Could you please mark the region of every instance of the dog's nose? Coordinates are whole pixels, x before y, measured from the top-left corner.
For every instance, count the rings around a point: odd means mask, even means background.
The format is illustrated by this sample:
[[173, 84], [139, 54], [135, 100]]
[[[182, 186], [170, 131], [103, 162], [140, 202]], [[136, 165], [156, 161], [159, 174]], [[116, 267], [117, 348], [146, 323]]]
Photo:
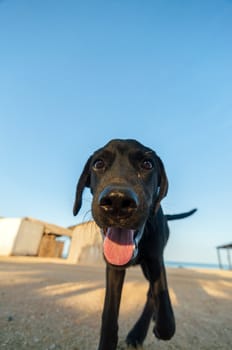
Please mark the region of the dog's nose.
[[100, 207], [108, 214], [112, 216], [124, 217], [129, 215], [133, 212], [137, 210], [138, 206], [138, 197], [134, 191], [130, 189], [119, 186], [108, 186], [100, 193], [98, 202]]

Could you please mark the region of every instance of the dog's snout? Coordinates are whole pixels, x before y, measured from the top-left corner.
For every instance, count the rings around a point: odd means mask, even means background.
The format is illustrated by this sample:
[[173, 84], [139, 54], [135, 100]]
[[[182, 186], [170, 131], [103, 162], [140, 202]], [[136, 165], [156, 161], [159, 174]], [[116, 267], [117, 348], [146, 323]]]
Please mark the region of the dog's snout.
[[129, 215], [133, 212], [137, 210], [138, 206], [138, 197], [134, 191], [130, 189], [121, 187], [122, 186], [117, 186], [115, 187], [109, 186], [102, 191], [99, 196], [99, 200], [98, 203], [101, 208], [110, 215], [115, 216], [119, 216], [121, 217]]

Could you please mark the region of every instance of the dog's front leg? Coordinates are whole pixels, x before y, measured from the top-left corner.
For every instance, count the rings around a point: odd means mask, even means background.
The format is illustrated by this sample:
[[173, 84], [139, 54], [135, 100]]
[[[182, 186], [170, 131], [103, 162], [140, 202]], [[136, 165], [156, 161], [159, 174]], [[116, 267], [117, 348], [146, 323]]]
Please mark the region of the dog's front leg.
[[99, 346], [98, 350], [115, 350], [117, 346], [118, 338], [118, 318], [121, 296], [122, 288], [124, 280], [125, 274], [125, 270], [117, 270], [107, 265], [106, 272], [106, 288], [105, 299], [102, 317], [102, 322], [100, 340]]
[[165, 267], [162, 265], [159, 278], [154, 282], [151, 283], [151, 289], [152, 289], [156, 307], [156, 311], [154, 317], [156, 324], [153, 331], [157, 338], [164, 340], [169, 340], [174, 335], [175, 331], [175, 320], [173, 311], [168, 290], [168, 288]]

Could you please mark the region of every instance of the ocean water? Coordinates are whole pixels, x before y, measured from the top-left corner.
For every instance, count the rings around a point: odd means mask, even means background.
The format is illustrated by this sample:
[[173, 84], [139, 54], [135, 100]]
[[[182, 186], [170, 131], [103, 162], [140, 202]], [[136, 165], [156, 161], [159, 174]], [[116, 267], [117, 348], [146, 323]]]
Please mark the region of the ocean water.
[[[173, 268], [194, 268], [211, 269], [220, 269], [219, 265], [214, 263], [206, 263], [188, 262], [181, 262], [165, 261], [165, 265], [168, 267]], [[228, 270], [229, 270], [229, 266], [227, 264], [223, 264], [223, 269]]]

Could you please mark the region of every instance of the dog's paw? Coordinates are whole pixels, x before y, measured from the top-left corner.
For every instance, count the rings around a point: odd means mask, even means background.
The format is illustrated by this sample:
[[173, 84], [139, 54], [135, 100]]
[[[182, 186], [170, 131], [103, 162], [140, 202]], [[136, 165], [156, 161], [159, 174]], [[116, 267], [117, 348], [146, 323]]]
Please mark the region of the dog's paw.
[[175, 332], [175, 326], [165, 327], [159, 327], [155, 326], [153, 330], [153, 332], [155, 336], [157, 339], [166, 341], [170, 340], [173, 336]]
[[139, 350], [144, 350], [144, 349], [141, 345], [137, 344], [137, 345], [128, 344], [128, 342], [124, 343], [126, 342], [120, 342], [118, 345], [117, 350], [136, 350], [134, 349]]
[[142, 341], [141, 343], [138, 339], [135, 338], [137, 337], [133, 337], [129, 334], [127, 337], [126, 341], [127, 347], [126, 349], [132, 349], [130, 350], [134, 349], [141, 350], [143, 349], [142, 345]]

